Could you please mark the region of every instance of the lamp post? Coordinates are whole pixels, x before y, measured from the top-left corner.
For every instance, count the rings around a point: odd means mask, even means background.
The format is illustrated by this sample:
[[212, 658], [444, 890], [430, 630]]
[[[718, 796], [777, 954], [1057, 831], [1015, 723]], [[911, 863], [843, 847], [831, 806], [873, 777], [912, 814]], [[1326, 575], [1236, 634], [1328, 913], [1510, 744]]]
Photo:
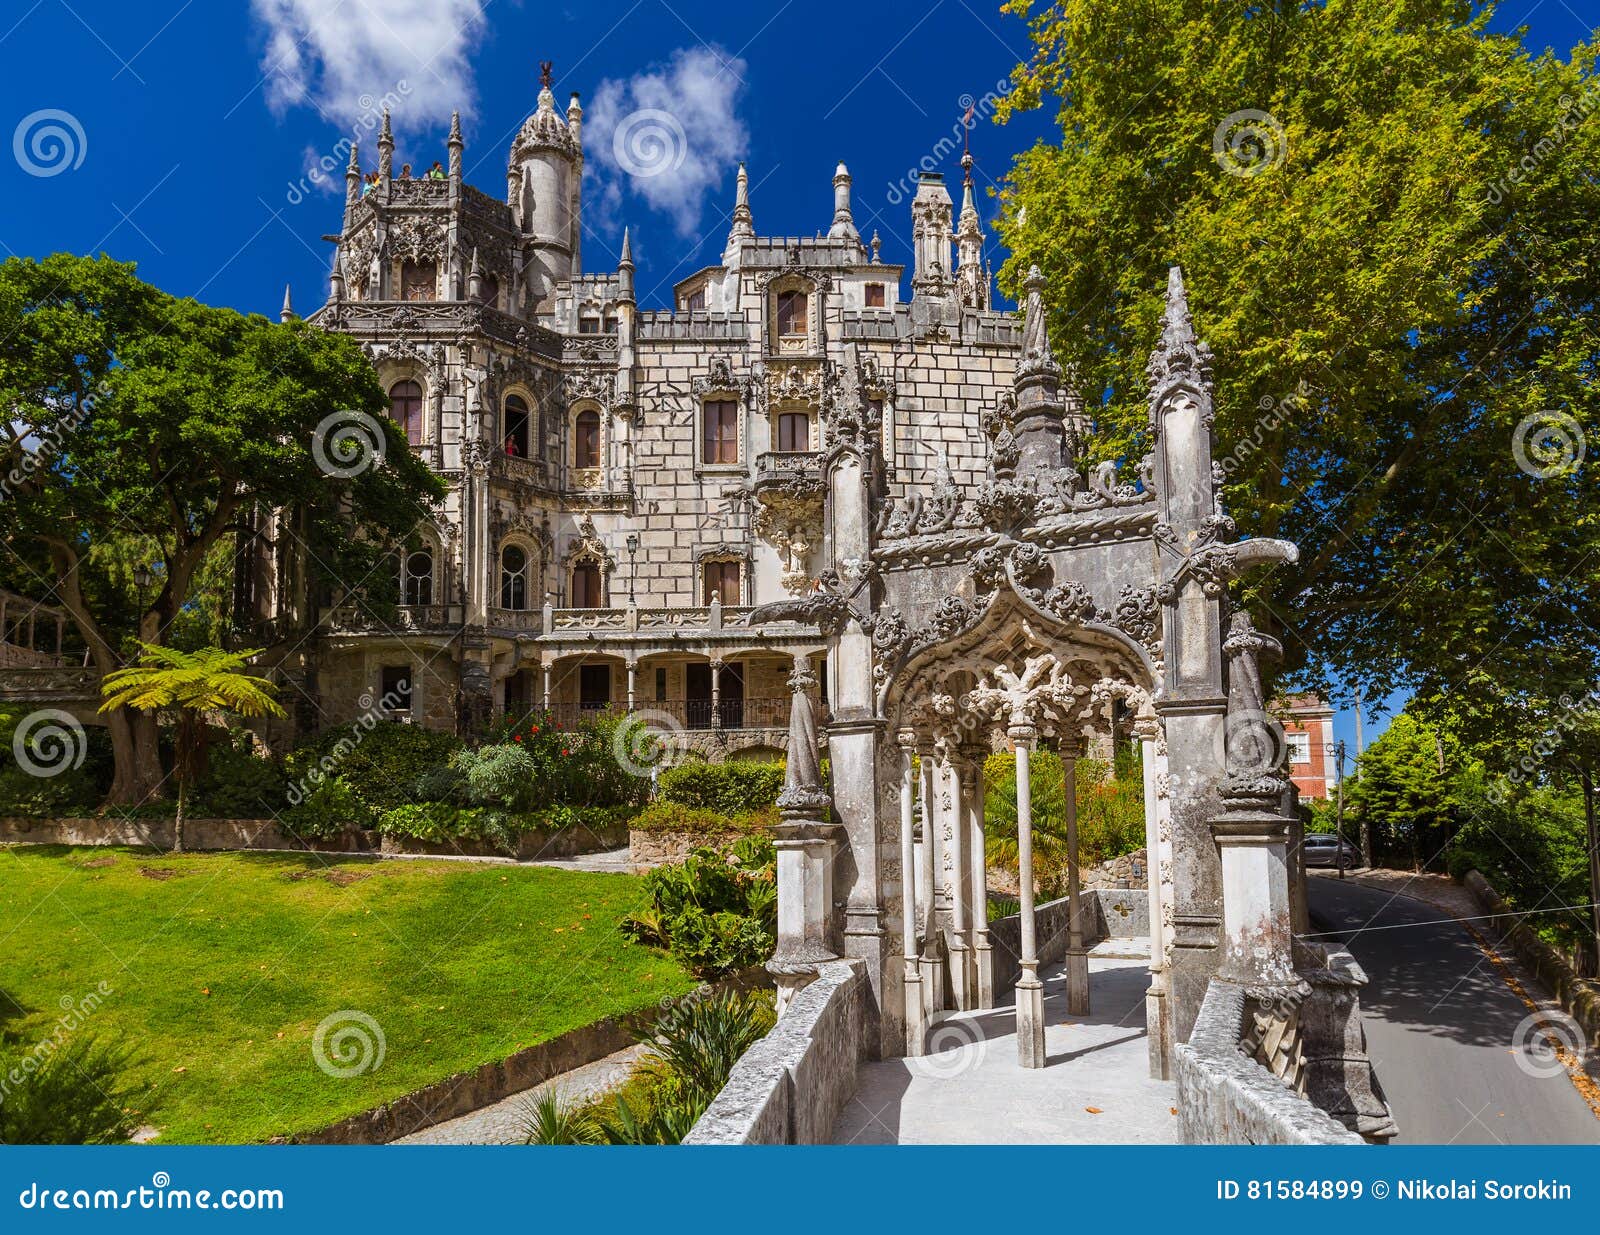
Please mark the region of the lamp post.
[[629, 558], [629, 578], [628, 603], [630, 608], [635, 606], [635, 556], [640, 544], [640, 539], [637, 533], [630, 531], [626, 536], [625, 545]]
[[153, 573], [147, 565], [141, 563], [135, 567], [132, 573], [137, 593], [137, 604], [138, 612], [135, 619], [142, 637], [142, 621], [145, 609], [145, 597], [148, 589], [153, 581]]

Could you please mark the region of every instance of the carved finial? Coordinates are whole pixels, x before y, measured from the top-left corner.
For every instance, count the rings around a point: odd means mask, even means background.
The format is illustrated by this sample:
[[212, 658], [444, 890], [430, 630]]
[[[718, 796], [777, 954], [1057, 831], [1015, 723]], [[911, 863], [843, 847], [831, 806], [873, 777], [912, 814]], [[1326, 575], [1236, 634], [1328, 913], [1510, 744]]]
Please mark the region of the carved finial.
[[458, 145], [463, 143], [459, 111], [452, 111], [450, 128], [448, 140], [450, 144]]
[[619, 267], [632, 267], [634, 263], [631, 252], [630, 230], [625, 226], [619, 261]]
[[381, 145], [385, 143], [393, 146], [393, 137], [391, 125], [390, 111], [386, 107], [382, 113], [379, 141]]
[[871, 241], [871, 252], [872, 262], [875, 264], [879, 263], [881, 246], [881, 240], [878, 232], [875, 228]]
[[833, 220], [828, 234], [829, 238], [853, 240], [859, 246], [859, 234], [853, 222], [851, 202], [851, 177], [844, 162], [840, 160], [833, 179], [835, 206]]
[[1162, 385], [1170, 379], [1180, 375], [1210, 386], [1212, 357], [1209, 348], [1197, 338], [1188, 302], [1181, 268], [1175, 265], [1170, 268], [1163, 318], [1162, 337], [1149, 362], [1148, 370], [1151, 381], [1153, 398], [1159, 398]]
[[360, 174], [359, 148], [358, 143], [352, 142], [346, 170], [346, 176], [359, 178]]
[[553, 62], [548, 60], [541, 60], [539, 80], [542, 89], [547, 90], [551, 88], [553, 81]]
[[291, 320], [295, 317], [291, 302], [291, 287], [286, 283], [283, 301], [279, 316], [281, 322], [287, 322]]
[[1195, 335], [1192, 317], [1189, 309], [1181, 267], [1174, 264], [1169, 270], [1169, 275], [1164, 315], [1162, 347], [1170, 350], [1195, 343]]

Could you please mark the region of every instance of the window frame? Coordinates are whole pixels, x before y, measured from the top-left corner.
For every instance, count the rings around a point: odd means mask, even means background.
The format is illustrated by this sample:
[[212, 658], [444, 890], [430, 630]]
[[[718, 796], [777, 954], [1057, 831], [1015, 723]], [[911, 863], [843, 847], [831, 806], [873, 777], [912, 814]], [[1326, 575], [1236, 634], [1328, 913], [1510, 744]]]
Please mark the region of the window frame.
[[[573, 417], [572, 444], [573, 469], [580, 471], [598, 471], [603, 465], [604, 456], [603, 421], [597, 409], [590, 407], [578, 410]], [[585, 462], [582, 451], [586, 434], [585, 423], [593, 424], [593, 462]]]
[[[712, 394], [701, 401], [701, 426], [699, 459], [702, 466], [710, 468], [738, 466], [742, 455], [742, 420], [739, 401], [735, 397], [725, 394]], [[717, 414], [716, 432], [713, 436], [713, 408]], [[723, 457], [725, 449], [732, 457]]]
[[[709, 606], [715, 597], [725, 607], [742, 604], [744, 577], [744, 563], [737, 559], [721, 557], [703, 558], [700, 564], [702, 604]], [[727, 587], [728, 573], [731, 569], [733, 598], [729, 599], [724, 593]], [[717, 584], [713, 585], [713, 570], [717, 576]]]
[[[426, 386], [415, 377], [405, 376], [396, 378], [387, 388], [390, 419], [400, 427], [411, 447], [420, 447], [426, 443]], [[415, 399], [415, 429], [408, 419], [401, 419], [396, 416], [397, 390], [404, 385], [415, 388], [416, 394], [400, 396], [408, 402]]]

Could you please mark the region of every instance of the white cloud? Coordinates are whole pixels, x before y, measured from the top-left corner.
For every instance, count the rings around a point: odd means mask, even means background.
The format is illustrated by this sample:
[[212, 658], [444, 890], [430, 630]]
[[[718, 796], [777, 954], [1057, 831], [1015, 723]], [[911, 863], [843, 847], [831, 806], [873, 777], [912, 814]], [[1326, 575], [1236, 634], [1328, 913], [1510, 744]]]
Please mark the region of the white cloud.
[[474, 98], [471, 55], [485, 27], [482, 0], [251, 0], [254, 13], [266, 28], [268, 39], [262, 62], [269, 105], [279, 112], [300, 104], [314, 107], [332, 123], [344, 126], [389, 100], [397, 123], [425, 124], [447, 120], [452, 108], [471, 113]]
[[730, 183], [730, 170], [747, 153], [749, 133], [736, 112], [747, 64], [714, 48], [694, 48], [675, 51], [666, 63], [624, 80], [602, 80], [585, 112], [584, 144], [602, 202], [615, 203], [623, 186], [672, 218], [679, 234], [692, 235], [697, 229], [707, 191]]

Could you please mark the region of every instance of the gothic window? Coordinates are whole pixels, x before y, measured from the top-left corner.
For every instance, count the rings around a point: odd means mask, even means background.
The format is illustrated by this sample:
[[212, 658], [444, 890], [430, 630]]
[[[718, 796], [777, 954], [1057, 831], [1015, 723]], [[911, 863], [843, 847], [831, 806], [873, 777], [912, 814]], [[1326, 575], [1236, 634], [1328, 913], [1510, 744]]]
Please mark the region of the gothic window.
[[406, 552], [401, 563], [401, 589], [402, 603], [409, 606], [429, 606], [433, 604], [433, 556], [429, 549], [423, 548]]
[[617, 333], [618, 327], [618, 318], [614, 315], [607, 315], [604, 320], [604, 332], [608, 334], [613, 334]]
[[601, 330], [601, 320], [598, 315], [584, 314], [579, 317], [578, 328], [580, 334], [599, 334]]
[[423, 443], [423, 391], [421, 385], [413, 380], [403, 380], [391, 386], [389, 392], [391, 417], [403, 430], [409, 443], [414, 447]]
[[740, 604], [741, 565], [736, 561], [708, 561], [703, 563], [704, 603], [709, 604], [715, 599], [725, 606]]
[[777, 292], [776, 310], [777, 328], [779, 336], [805, 336], [808, 328], [808, 297], [805, 292], [797, 290], [786, 290]]
[[703, 439], [702, 462], [706, 464], [734, 464], [738, 462], [738, 411], [736, 401], [724, 399], [713, 399], [705, 402], [703, 409]]
[[877, 282], [870, 282], [865, 285], [865, 292], [864, 303], [866, 308], [885, 308], [885, 284]]
[[808, 413], [800, 412], [783, 412], [777, 418], [778, 437], [778, 452], [804, 452], [811, 450], [810, 435], [810, 417]]
[[507, 456], [526, 458], [530, 456], [531, 415], [527, 403], [521, 396], [513, 394], [506, 398], [504, 408], [504, 434], [503, 449]]
[[706, 308], [706, 300], [705, 289], [701, 287], [687, 294], [683, 299], [681, 309], [686, 312], [704, 312]]
[[501, 558], [500, 604], [503, 609], [521, 611], [527, 609], [529, 557], [525, 549], [515, 544], [503, 547]]
[[593, 469], [601, 466], [601, 431], [599, 414], [592, 409], [581, 412], [576, 418], [574, 424], [574, 466], [579, 469]]
[[603, 607], [602, 588], [602, 577], [598, 565], [590, 561], [580, 561], [573, 566], [571, 594], [572, 608], [594, 608]]
[[401, 271], [401, 299], [407, 301], [432, 301], [436, 299], [437, 291], [437, 268], [433, 262], [420, 262], [407, 260], [402, 262]]

